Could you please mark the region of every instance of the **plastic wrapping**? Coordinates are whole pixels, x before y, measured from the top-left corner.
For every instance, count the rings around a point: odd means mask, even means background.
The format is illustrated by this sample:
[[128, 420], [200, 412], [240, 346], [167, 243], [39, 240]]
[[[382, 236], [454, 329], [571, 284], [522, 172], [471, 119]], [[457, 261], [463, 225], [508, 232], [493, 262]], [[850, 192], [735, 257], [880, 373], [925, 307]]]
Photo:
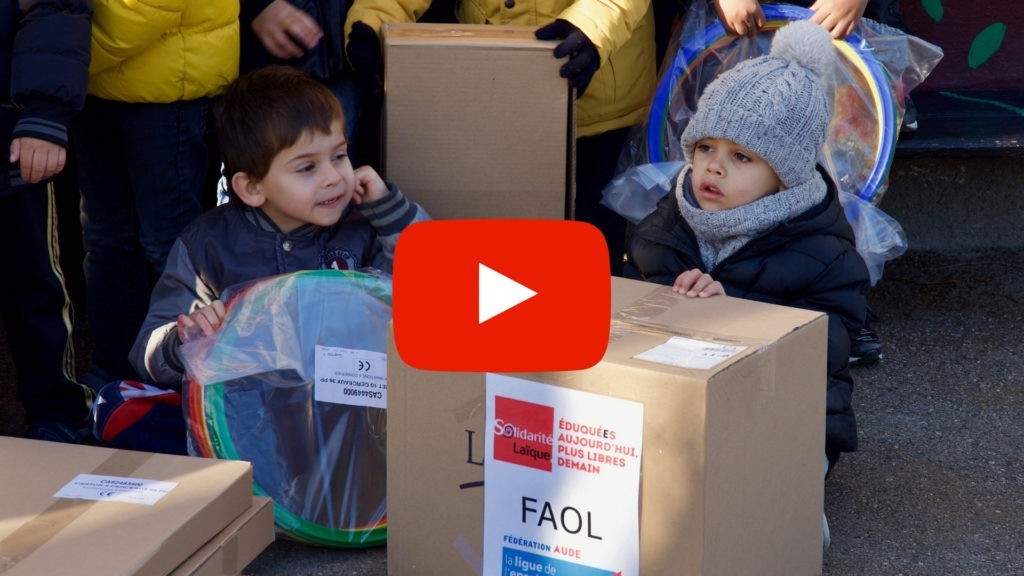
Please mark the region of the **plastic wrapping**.
[[[184, 389], [190, 453], [201, 456], [252, 461], [255, 493], [273, 498], [277, 528], [286, 536], [313, 544], [340, 547], [359, 547], [383, 544], [386, 539], [386, 421], [384, 408], [324, 397], [326, 383], [335, 373], [325, 373], [324, 350], [339, 351], [338, 355], [367, 361], [384, 356], [391, 311], [391, 278], [362, 272], [324, 270], [295, 273], [268, 278], [225, 292], [226, 316], [222, 327], [211, 337], [190, 339], [180, 348], [189, 379]], [[367, 392], [380, 392], [378, 398], [387, 398], [383, 364], [374, 368], [378, 383], [369, 383], [370, 373], [353, 376]]]
[[602, 204], [621, 215], [633, 224], [637, 224], [654, 210], [659, 200], [673, 189], [677, 177], [685, 164], [682, 160], [631, 166], [611, 180], [603, 192]]
[[[923, 81], [943, 56], [939, 48], [915, 37], [862, 17], [853, 33], [844, 41], [835, 42], [840, 58], [833, 81], [835, 111], [820, 161], [830, 172], [842, 190], [877, 204], [885, 191], [899, 127], [904, 110], [903, 95]], [[683, 159], [679, 141], [704, 87], [720, 73], [741, 61], [767, 53], [775, 30], [791, 21], [810, 17], [810, 10], [786, 4], [762, 4], [767, 21], [763, 30], [752, 38], [727, 35], [710, 2], [693, 2], [669, 49], [674, 58], [665, 60], [647, 122], [634, 136], [620, 165], [620, 172], [633, 165]]]
[[904, 231], [898, 222], [875, 205], [855, 195], [845, 192], [839, 192], [839, 198], [847, 217], [854, 231], [857, 251], [862, 257], [869, 270], [871, 286], [876, 284], [881, 279], [885, 263], [903, 254], [907, 248], [907, 241]]

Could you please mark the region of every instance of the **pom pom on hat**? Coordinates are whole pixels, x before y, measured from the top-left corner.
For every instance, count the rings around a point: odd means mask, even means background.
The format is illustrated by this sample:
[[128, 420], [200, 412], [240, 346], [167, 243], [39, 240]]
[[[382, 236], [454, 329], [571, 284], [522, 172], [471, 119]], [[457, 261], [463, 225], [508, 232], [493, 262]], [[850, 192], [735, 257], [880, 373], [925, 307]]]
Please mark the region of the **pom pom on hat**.
[[831, 36], [823, 27], [808, 20], [799, 20], [782, 27], [774, 35], [771, 46], [770, 55], [785, 59], [800, 65], [809, 70], [821, 79], [825, 79], [833, 76], [835, 65], [834, 49]]
[[815, 164], [832, 116], [830, 97], [826, 95], [824, 82], [832, 76], [836, 64], [835, 51], [830, 34], [821, 26], [810, 21], [795, 21], [781, 28], [775, 33], [771, 54], [744, 61], [722, 74], [708, 85], [698, 102], [697, 109], [683, 133], [681, 142], [686, 161], [692, 165], [695, 145], [699, 140], [710, 137], [731, 140], [758, 154], [769, 163], [787, 189], [816, 177]]

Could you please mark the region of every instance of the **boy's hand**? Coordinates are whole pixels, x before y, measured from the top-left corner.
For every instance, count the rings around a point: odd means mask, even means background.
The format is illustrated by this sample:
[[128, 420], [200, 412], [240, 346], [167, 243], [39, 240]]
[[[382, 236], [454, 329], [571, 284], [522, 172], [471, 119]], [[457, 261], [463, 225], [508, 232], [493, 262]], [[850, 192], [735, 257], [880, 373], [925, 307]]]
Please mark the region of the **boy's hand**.
[[301, 58], [306, 51], [314, 48], [323, 37], [323, 32], [319, 25], [309, 14], [295, 7], [286, 0], [273, 0], [251, 23], [252, 29], [267, 51], [274, 56], [281, 59]]
[[765, 25], [766, 21], [763, 11], [758, 0], [715, 0], [714, 4], [719, 18], [728, 33], [740, 36], [753, 36]]
[[13, 140], [11, 144], [9, 160], [11, 164], [17, 164], [20, 159], [21, 178], [30, 183], [37, 183], [53, 176], [58, 173], [65, 167], [66, 159], [66, 151], [64, 147], [49, 141], [28, 137], [21, 137]]
[[218, 330], [225, 316], [225, 308], [221, 300], [215, 300], [209, 305], [198, 309], [187, 315], [179, 315], [177, 322], [177, 332], [180, 343], [185, 343], [200, 336], [209, 336]]
[[821, 25], [830, 32], [833, 38], [838, 40], [845, 39], [854, 29], [857, 23], [863, 14], [867, 4], [867, 0], [817, 0], [809, 7], [814, 13], [811, 18], [812, 21]]
[[719, 295], [725, 295], [724, 289], [720, 282], [714, 280], [709, 274], [703, 273], [700, 269], [695, 268], [686, 271], [678, 276], [673, 285], [673, 291], [684, 295], [688, 297], [697, 297], [704, 298]]
[[355, 169], [356, 183], [352, 200], [357, 206], [365, 202], [372, 202], [384, 198], [388, 191], [386, 184], [371, 166], [361, 166]]

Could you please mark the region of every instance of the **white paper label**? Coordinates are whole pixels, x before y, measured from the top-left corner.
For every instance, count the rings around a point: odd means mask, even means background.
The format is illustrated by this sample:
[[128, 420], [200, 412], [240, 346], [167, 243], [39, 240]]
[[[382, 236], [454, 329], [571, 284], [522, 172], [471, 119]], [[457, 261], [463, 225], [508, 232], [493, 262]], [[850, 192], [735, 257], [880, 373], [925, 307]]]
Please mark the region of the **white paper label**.
[[486, 410], [483, 576], [637, 576], [639, 572], [639, 486], [643, 433], [643, 405], [639, 403], [495, 374], [486, 374]]
[[176, 482], [161, 481], [133, 478], [108, 476], [88, 474], [80, 474], [54, 494], [54, 498], [80, 499], [102, 501], [114, 501], [146, 505], [153, 505], [177, 486]]
[[633, 357], [637, 359], [686, 368], [708, 370], [745, 350], [746, 346], [725, 345], [676, 336], [663, 343]]
[[386, 354], [372, 351], [321, 346], [316, 345], [314, 396], [315, 401], [385, 409], [387, 393], [386, 376]]

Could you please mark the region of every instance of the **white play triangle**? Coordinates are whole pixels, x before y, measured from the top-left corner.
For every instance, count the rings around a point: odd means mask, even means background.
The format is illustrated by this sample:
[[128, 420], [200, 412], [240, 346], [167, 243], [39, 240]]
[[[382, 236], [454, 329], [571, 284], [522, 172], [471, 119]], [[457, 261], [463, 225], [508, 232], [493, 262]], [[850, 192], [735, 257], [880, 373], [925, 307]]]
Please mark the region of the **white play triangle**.
[[478, 267], [479, 274], [478, 289], [478, 323], [482, 323], [537, 295], [536, 292], [517, 282], [499, 273], [479, 262]]

